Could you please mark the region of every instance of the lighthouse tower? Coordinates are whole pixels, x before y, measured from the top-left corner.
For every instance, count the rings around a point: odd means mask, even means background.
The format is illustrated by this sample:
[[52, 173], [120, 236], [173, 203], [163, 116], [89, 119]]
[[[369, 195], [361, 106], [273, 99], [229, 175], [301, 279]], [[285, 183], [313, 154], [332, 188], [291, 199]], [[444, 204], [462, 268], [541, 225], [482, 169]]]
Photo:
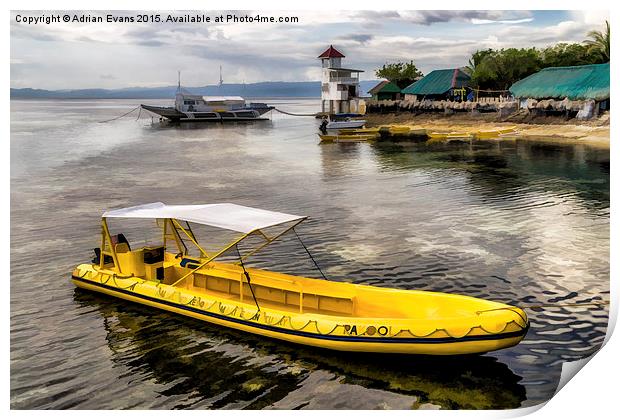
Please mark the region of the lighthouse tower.
[[322, 77], [321, 94], [322, 112], [331, 114], [342, 113], [357, 113], [359, 110], [359, 75], [363, 70], [350, 69], [342, 67], [341, 61], [345, 56], [331, 45], [330, 47], [317, 57], [321, 59], [322, 69]]

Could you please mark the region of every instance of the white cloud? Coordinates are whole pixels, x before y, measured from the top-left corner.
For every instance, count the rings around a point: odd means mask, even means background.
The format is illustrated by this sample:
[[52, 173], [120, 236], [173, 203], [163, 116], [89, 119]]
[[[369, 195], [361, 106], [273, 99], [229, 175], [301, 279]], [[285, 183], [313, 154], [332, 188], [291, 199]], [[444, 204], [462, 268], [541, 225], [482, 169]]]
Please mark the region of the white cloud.
[[582, 21], [586, 24], [591, 25], [603, 25], [605, 20], [609, 21], [610, 19], [609, 10], [584, 10], [582, 11], [575, 11], [571, 12], [574, 20]]
[[513, 24], [528, 23], [533, 21], [535, 19], [531, 18], [528, 18], [508, 20], [501, 20], [481, 19], [477, 19], [473, 18], [475, 19], [471, 19], [471, 23], [476, 25], [485, 24]]
[[[97, 87], [107, 88], [175, 84], [177, 70], [182, 69], [185, 85], [215, 84], [219, 78], [219, 66], [223, 65], [225, 81], [230, 83], [272, 80], [317, 80], [321, 74], [316, 56], [331, 43], [345, 52], [345, 65], [366, 70], [362, 78], [374, 79], [374, 70], [387, 62], [413, 59], [425, 73], [433, 69], [463, 66], [476, 49], [509, 47], [544, 46], [558, 42], [581, 42], [592, 28], [602, 23], [608, 15], [600, 12], [580, 12], [560, 13], [546, 25], [537, 24], [536, 14], [528, 11], [320, 11], [235, 11], [240, 15], [300, 16], [300, 24], [103, 24], [81, 23], [42, 25], [26, 25], [15, 22], [16, 11], [12, 13], [11, 34], [11, 86], [55, 89]], [[209, 12], [213, 15], [232, 12]], [[192, 12], [173, 12], [178, 15]], [[108, 12], [95, 12], [102, 16]], [[119, 12], [128, 15], [136, 12]]]

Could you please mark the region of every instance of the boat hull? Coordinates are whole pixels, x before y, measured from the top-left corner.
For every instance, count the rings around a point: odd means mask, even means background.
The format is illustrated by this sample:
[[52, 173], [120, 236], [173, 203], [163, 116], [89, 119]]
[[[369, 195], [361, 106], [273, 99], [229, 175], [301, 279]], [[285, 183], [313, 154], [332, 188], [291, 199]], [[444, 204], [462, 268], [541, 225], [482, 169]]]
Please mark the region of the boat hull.
[[529, 326], [527, 319], [522, 317], [522, 322], [508, 322], [498, 331], [488, 331], [488, 325], [473, 326], [461, 334], [450, 334], [445, 330], [436, 330], [428, 334], [416, 335], [397, 321], [385, 319], [371, 318], [352, 319], [314, 313], [292, 314], [274, 309], [262, 307], [259, 312], [252, 302], [243, 303], [206, 295], [197, 295], [193, 291], [160, 284], [134, 277], [124, 278], [91, 270], [81, 265], [73, 272], [72, 281], [78, 287], [179, 314], [229, 328], [302, 345], [319, 347], [337, 351], [441, 355], [477, 354], [513, 346], [519, 343], [526, 333]]
[[216, 122], [239, 121], [245, 121], [268, 120], [263, 115], [275, 108], [273, 107], [266, 107], [241, 109], [222, 111], [211, 111], [188, 113], [179, 112], [175, 107], [161, 107], [141, 104], [141, 108], [158, 115], [161, 117], [174, 122]]
[[475, 133], [476, 139], [494, 139], [502, 137], [507, 135], [516, 133], [516, 126], [511, 127], [503, 128], [493, 130], [479, 131]]
[[326, 128], [329, 130], [346, 129], [350, 129], [361, 128], [365, 125], [366, 121], [364, 120], [351, 120], [349, 121], [332, 121], [327, 124]]

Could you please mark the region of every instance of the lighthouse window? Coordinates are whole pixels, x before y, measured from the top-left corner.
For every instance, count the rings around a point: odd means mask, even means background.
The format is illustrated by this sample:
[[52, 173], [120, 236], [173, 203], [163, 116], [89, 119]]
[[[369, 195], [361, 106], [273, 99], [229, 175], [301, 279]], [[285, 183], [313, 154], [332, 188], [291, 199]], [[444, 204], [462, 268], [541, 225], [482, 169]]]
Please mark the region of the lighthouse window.
[[193, 100], [185, 100], [184, 103], [186, 105], [195, 105], [195, 101]]

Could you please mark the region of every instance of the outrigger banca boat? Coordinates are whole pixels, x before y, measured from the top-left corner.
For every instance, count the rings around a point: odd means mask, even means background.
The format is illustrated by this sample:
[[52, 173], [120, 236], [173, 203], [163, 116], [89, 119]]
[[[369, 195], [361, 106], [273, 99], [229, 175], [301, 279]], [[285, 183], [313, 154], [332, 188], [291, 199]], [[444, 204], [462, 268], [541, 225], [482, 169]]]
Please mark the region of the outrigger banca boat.
[[[247, 259], [288, 232], [293, 231], [306, 217], [263, 210], [232, 204], [174, 205], [153, 203], [110, 211], [103, 213], [101, 243], [92, 262], [80, 265], [72, 272], [72, 279], [76, 286], [199, 319], [218, 325], [289, 342], [343, 351], [389, 353], [409, 353], [443, 355], [482, 353], [512, 346], [520, 342], [528, 330], [529, 322], [524, 311], [516, 307], [471, 297], [436, 292], [404, 290], [314, 279], [245, 267]], [[163, 234], [161, 244], [133, 249], [123, 234], [111, 235], [107, 223], [109, 218], [132, 218], [155, 219]], [[191, 228], [190, 222], [238, 232], [239, 237], [218, 251], [207, 251], [199, 243]], [[262, 241], [248, 251], [240, 252], [239, 243], [251, 237]], [[227, 252], [237, 250], [238, 263], [215, 261]], [[200, 256], [189, 256], [186, 242], [193, 244]]]

